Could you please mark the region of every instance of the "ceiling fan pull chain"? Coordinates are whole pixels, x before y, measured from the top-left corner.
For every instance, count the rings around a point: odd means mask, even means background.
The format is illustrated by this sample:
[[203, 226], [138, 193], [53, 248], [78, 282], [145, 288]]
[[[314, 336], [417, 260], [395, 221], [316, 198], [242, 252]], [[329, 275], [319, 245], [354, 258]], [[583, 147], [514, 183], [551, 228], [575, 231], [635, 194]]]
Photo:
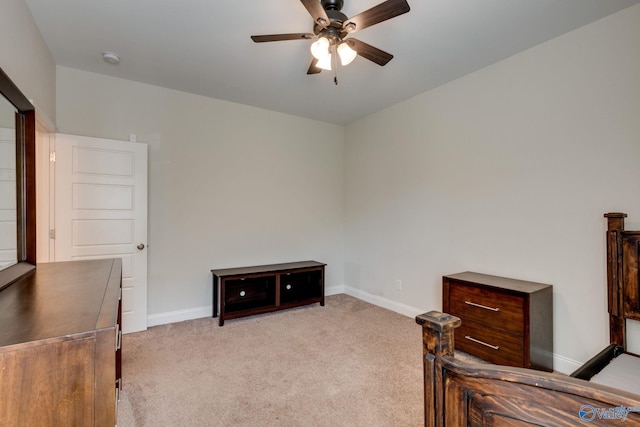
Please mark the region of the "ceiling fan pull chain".
[[334, 53], [332, 56], [332, 58], [334, 62], [334, 81], [335, 85], [338, 85], [337, 72], [338, 68], [337, 49], [334, 45]]

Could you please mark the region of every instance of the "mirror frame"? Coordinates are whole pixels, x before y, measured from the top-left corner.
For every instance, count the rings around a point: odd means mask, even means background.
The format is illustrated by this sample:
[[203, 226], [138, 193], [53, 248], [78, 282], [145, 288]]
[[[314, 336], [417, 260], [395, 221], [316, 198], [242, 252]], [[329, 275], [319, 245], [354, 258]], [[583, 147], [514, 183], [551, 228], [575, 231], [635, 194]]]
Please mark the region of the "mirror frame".
[[17, 263], [5, 269], [0, 271], [0, 291], [36, 268], [36, 199], [35, 142], [36, 128], [35, 109], [33, 105], [5, 73], [0, 67], [0, 94], [16, 108], [16, 181], [17, 241]]

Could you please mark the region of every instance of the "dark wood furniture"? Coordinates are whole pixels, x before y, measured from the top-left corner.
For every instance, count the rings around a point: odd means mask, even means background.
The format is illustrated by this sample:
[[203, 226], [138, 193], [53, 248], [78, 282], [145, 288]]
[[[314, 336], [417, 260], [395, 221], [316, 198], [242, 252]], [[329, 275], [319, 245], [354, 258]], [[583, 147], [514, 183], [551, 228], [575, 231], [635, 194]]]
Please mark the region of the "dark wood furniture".
[[639, 293], [640, 231], [624, 231], [624, 214], [611, 213], [604, 216], [608, 218], [607, 251], [608, 291], [611, 345], [570, 376], [557, 373], [499, 365], [466, 363], [455, 357], [455, 331], [462, 323], [458, 317], [434, 311], [416, 317], [416, 321], [423, 329], [423, 345], [425, 426], [570, 426], [586, 424], [640, 426], [640, 396], [623, 390], [593, 383], [585, 380], [611, 362], [611, 357], [626, 350], [626, 336], [625, 319], [629, 318], [639, 320], [640, 297]]
[[117, 397], [121, 384], [121, 302], [121, 260], [78, 261], [65, 263], [41, 264], [36, 269], [36, 119], [34, 106], [0, 68], [0, 94], [15, 108], [16, 150], [16, 223], [16, 263], [0, 271], [0, 426], [115, 426]]
[[36, 166], [35, 143], [36, 129], [35, 108], [29, 100], [0, 68], [0, 95], [15, 108], [16, 150], [16, 240], [17, 244], [16, 257], [17, 263], [7, 268], [0, 270], [0, 290], [9, 285], [23, 275], [35, 269], [36, 259]]
[[640, 396], [561, 374], [536, 370], [488, 364], [476, 364], [464, 363], [454, 356], [454, 331], [460, 324], [460, 318], [442, 313], [433, 311], [419, 316], [415, 320], [423, 327], [423, 348], [425, 415], [425, 426], [435, 427], [448, 426], [543, 426], [566, 427], [581, 425], [605, 425], [640, 426], [640, 412], [625, 412], [629, 408], [640, 408]]
[[607, 286], [610, 340], [611, 344], [570, 375], [579, 378], [588, 380], [603, 369], [614, 359], [627, 351], [627, 342], [626, 319], [640, 320], [640, 272], [639, 268], [640, 260], [640, 231], [626, 231], [624, 225], [624, 219], [627, 215], [623, 213], [608, 213], [604, 215], [607, 219], [608, 225], [606, 234], [607, 256]]
[[553, 371], [553, 298], [551, 285], [471, 272], [464, 272], [443, 277], [443, 311], [460, 318], [463, 324], [455, 332], [456, 348], [496, 364]]
[[290, 262], [289, 263], [211, 270], [213, 277], [213, 317], [218, 317], [218, 301], [220, 306], [219, 319], [219, 326], [223, 326], [225, 320], [257, 314], [270, 312], [319, 302], [324, 307], [324, 268], [326, 264], [314, 261]]
[[608, 221], [608, 227], [606, 235], [607, 243], [607, 273], [608, 307], [610, 318], [610, 338], [612, 342], [626, 349], [626, 328], [625, 319], [631, 319], [640, 321], [640, 277], [639, 273], [640, 253], [640, 231], [628, 231], [624, 229], [624, 219], [627, 215], [623, 213], [609, 213], [604, 215]]
[[120, 304], [122, 260], [108, 259], [39, 264], [37, 268], [0, 292], [0, 415], [0, 426], [115, 426], [117, 397], [121, 383], [121, 308]]

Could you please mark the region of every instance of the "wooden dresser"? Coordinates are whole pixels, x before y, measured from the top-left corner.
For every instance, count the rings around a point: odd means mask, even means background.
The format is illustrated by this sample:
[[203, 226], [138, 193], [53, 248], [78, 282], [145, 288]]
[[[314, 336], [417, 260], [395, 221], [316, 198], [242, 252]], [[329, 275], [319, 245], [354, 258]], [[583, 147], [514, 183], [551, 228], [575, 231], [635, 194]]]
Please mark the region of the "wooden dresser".
[[38, 265], [35, 271], [15, 282], [0, 292], [0, 426], [115, 426], [117, 395], [121, 381], [120, 319], [121, 259], [64, 262]]
[[553, 371], [553, 302], [551, 285], [469, 272], [443, 276], [443, 311], [460, 318], [463, 324], [455, 331], [455, 348], [496, 364], [529, 368], [549, 371]]

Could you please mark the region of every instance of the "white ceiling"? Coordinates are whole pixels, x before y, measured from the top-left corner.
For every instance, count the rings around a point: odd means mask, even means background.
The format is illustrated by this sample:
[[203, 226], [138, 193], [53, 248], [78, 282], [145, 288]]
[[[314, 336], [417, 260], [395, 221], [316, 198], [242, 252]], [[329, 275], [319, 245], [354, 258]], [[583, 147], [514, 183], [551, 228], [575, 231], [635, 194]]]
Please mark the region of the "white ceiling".
[[[333, 84], [333, 72], [324, 71], [317, 75], [306, 75], [311, 59], [309, 49], [312, 39], [255, 44], [249, 35], [312, 32], [312, 19], [299, 0], [54, 0], [26, 0], [56, 64], [282, 112], [338, 124], [348, 124], [360, 118], [481, 68], [528, 48], [635, 4], [640, 0], [408, 0], [411, 12], [357, 32], [354, 37], [395, 55], [384, 68], [361, 57], [338, 71], [339, 86]], [[378, 4], [383, 0], [346, 0], [342, 12], [350, 17]], [[121, 55], [121, 63], [116, 66], [102, 62], [102, 51], [113, 51]]]

